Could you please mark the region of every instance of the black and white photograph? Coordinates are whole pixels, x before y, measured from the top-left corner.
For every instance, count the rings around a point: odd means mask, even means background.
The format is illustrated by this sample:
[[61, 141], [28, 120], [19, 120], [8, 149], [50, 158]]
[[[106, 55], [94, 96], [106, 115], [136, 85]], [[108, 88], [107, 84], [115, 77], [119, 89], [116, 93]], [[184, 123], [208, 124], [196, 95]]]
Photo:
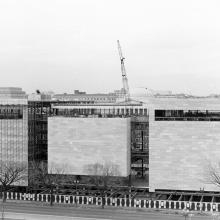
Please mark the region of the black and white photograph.
[[216, 0], [44, 0], [0, 0], [0, 220], [220, 220], [220, 1]]

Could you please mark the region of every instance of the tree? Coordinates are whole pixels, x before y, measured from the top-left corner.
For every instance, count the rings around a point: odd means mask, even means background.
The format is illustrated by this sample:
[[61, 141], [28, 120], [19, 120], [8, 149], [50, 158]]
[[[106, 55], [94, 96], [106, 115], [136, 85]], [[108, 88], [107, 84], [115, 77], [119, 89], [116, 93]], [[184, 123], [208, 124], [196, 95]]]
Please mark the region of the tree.
[[49, 170], [48, 167], [47, 163], [43, 162], [32, 162], [30, 165], [31, 172], [29, 173], [30, 175], [29, 179], [30, 185], [35, 186], [42, 186], [49, 190], [50, 196], [50, 203], [51, 207], [53, 205], [54, 195], [54, 188], [59, 186], [62, 182], [62, 176], [64, 173], [64, 169], [60, 167], [58, 167], [55, 163], [50, 165], [50, 166]]
[[220, 187], [220, 162], [216, 164], [211, 164], [211, 163], [207, 166], [206, 175], [206, 182], [210, 184], [217, 185], [215, 186]]
[[6, 202], [7, 196], [6, 194], [11, 185], [15, 185], [18, 184], [22, 185], [26, 185], [27, 181], [27, 167], [25, 163], [19, 162], [5, 161], [1, 161], [0, 164], [0, 180], [1, 188], [2, 206], [2, 211], [1, 216], [2, 214], [2, 219], [4, 219], [4, 203]]
[[104, 208], [105, 202], [106, 191], [110, 184], [112, 183], [111, 180], [113, 176], [120, 176], [119, 167], [119, 166], [115, 164], [108, 162], [110, 163], [100, 164], [101, 163], [90, 164], [85, 167], [86, 170], [91, 176], [92, 183], [96, 185], [100, 192], [101, 197], [102, 201], [102, 208]]
[[6, 193], [8, 189], [11, 185], [17, 185], [15, 184], [25, 185], [26, 182], [27, 184], [27, 166], [25, 163], [19, 162], [11, 162], [1, 161], [0, 164], [0, 176], [1, 192], [3, 200], [3, 202], [5, 202], [7, 197], [6, 194]]

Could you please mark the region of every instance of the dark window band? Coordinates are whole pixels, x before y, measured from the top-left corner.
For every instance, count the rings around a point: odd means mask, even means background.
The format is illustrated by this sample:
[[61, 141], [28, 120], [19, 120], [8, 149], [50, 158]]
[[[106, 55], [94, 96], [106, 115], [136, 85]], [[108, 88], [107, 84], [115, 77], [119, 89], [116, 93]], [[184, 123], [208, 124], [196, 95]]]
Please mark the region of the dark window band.
[[3, 119], [22, 119], [23, 117], [23, 113], [22, 109], [16, 106], [0, 106], [0, 120]]
[[126, 108], [104, 109], [93, 108], [89, 109], [85, 108], [86, 109], [57, 109], [56, 114], [57, 116], [70, 117], [110, 117], [108, 118], [112, 117], [112, 118], [117, 117], [121, 117], [140, 116], [147, 116], [148, 112], [147, 113], [147, 109], [137, 108]]
[[22, 119], [23, 117], [23, 115], [21, 114], [10, 114], [6, 113], [8, 114], [0, 114], [0, 120], [5, 119]]
[[155, 121], [220, 121], [220, 111], [216, 110], [193, 110], [155, 110]]

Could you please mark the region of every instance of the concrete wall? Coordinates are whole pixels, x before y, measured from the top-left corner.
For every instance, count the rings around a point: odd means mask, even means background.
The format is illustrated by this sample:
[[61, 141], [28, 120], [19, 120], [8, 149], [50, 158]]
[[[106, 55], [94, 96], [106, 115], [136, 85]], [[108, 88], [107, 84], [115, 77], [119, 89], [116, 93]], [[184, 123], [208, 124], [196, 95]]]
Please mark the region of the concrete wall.
[[220, 100], [216, 99], [186, 99], [164, 98], [153, 98], [147, 100], [149, 111], [149, 162], [149, 182], [150, 190], [161, 189], [184, 190], [198, 190], [203, 189], [212, 191], [213, 190], [220, 190], [213, 185], [207, 183], [207, 168], [210, 163], [220, 162], [220, 121], [155, 121], [154, 114], [155, 109], [164, 109], [170, 110], [174, 109], [191, 110], [220, 110]]
[[130, 119], [126, 118], [77, 118], [55, 117], [50, 117], [48, 120], [48, 156], [49, 172], [54, 172], [50, 169], [54, 166], [63, 167], [66, 174], [85, 175], [92, 175], [88, 170], [88, 165], [92, 165], [96, 163], [102, 164], [109, 163], [117, 165], [120, 176], [128, 176], [130, 173]]

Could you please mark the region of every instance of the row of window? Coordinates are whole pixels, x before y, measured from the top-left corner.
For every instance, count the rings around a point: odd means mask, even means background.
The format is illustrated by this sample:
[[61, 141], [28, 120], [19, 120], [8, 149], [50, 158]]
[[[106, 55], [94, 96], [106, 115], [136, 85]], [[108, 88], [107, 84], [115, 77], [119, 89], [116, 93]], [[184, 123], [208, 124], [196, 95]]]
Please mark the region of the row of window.
[[220, 111], [205, 110], [201, 111], [203, 110], [155, 110], [155, 120], [158, 121], [220, 121]]
[[109, 98], [111, 97], [105, 98], [98, 98], [92, 97], [90, 98], [79, 98], [79, 100], [85, 100], [85, 101], [89, 100], [94, 101], [92, 100], [97, 101], [115, 101], [115, 98]]
[[110, 97], [96, 97], [98, 98], [94, 97], [76, 97], [78, 98], [70, 97], [59, 97], [56, 99], [61, 100], [71, 100], [69, 101], [73, 100], [74, 102], [74, 98], [76, 100], [91, 101], [114, 101], [117, 99], [113, 97], [114, 98]]
[[58, 115], [74, 117], [80, 117], [80, 115], [88, 117], [91, 116], [95, 115], [98, 117], [103, 117], [126, 116], [130, 116], [134, 115], [139, 116], [147, 116], [147, 109], [140, 109], [134, 108], [136, 109], [120, 108], [122, 109], [119, 108], [115, 109], [57, 109], [57, 113], [56, 111], [55, 115]]
[[0, 108], [0, 114], [11, 114], [15, 113], [20, 114], [22, 111], [22, 109], [14, 108]]
[[29, 115], [30, 114], [52, 114], [53, 112], [53, 110], [49, 107], [40, 107], [36, 108], [28, 108]]

